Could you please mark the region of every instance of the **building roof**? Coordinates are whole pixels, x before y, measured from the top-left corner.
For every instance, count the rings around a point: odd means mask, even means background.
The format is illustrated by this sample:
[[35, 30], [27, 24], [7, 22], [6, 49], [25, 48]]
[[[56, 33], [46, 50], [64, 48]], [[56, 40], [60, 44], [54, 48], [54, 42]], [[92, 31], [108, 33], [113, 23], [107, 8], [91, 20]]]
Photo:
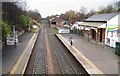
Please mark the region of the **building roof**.
[[50, 19], [50, 21], [55, 22], [59, 20], [63, 21], [64, 20], [58, 17], [53, 17], [55, 18]]
[[106, 23], [96, 22], [84, 22], [80, 24], [84, 26], [94, 27], [98, 27]]
[[106, 14], [97, 14], [92, 16], [85, 20], [86, 21], [99, 21], [103, 22], [104, 20], [104, 22], [109, 20], [115, 16], [119, 14], [120, 13], [108, 13]]
[[41, 18], [40, 21], [43, 20], [47, 20], [48, 22], [48, 19], [46, 18]]

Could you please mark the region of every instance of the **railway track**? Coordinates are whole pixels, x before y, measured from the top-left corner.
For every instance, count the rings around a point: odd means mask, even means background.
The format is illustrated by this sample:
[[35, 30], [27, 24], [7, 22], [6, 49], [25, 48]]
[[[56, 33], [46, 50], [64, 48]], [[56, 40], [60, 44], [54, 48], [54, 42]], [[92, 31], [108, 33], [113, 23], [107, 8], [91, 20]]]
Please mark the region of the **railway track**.
[[[55, 29], [48, 27], [43, 27], [41, 31], [37, 41], [35, 47], [33, 51], [36, 51], [36, 54], [32, 57], [34, 57], [34, 61], [32, 63], [31, 58], [29, 61], [31, 61], [28, 65], [27, 69], [26, 70], [27, 73], [24, 74], [40, 74], [44, 75], [49, 74], [48, 71], [48, 66], [47, 66], [49, 63], [47, 57], [47, 52], [46, 54], [47, 50], [45, 44], [45, 40], [44, 42], [45, 37], [44, 36], [45, 32], [44, 28], [46, 28], [46, 32], [48, 39], [48, 43], [50, 47], [49, 52], [50, 50], [51, 58], [52, 66], [54, 74], [57, 75], [55, 74], [60, 75], [58, 74], [62, 75], [60, 74], [65, 75], [75, 75], [86, 74], [84, 75], [89, 76], [82, 66], [69, 51], [61, 42], [55, 35], [56, 31]], [[28, 73], [30, 69], [28, 68], [31, 67], [31, 70], [33, 71], [30, 73]], [[32, 66], [32, 67], [29, 65], [33, 64], [32, 65], [34, 64], [34, 66]]]
[[49, 41], [53, 43], [51, 43], [56, 56], [58, 62], [62, 72], [62, 74], [75, 74], [73, 75], [77, 74], [75, 75], [82, 74], [87, 74], [87, 72], [83, 69], [82, 64], [81, 66], [78, 62], [69, 51], [59, 40], [54, 34], [55, 33], [51, 31], [53, 31], [53, 29], [47, 28], [50, 30], [48, 30], [50, 37], [49, 35], [49, 39], [52, 41]]
[[32, 52], [32, 56], [31, 54], [27, 67], [25, 72], [25, 76], [27, 76], [29, 74], [46, 74], [46, 61], [45, 56], [46, 58], [46, 54], [45, 51], [46, 53], [44, 46], [44, 34], [43, 36], [44, 32], [44, 26], [39, 32], [38, 38], [35, 44], [34, 48]]
[[33, 74], [46, 74], [46, 50], [44, 46], [45, 46], [44, 37], [45, 39], [44, 34], [44, 27], [42, 27], [41, 31], [40, 40], [38, 44], [37, 50], [36, 57], [34, 65]]
[[[53, 49], [55, 50], [55, 55], [56, 57], [62, 72], [62, 74], [75, 74], [75, 73], [71, 66], [70, 66], [68, 61], [66, 57], [62, 52], [61, 50], [63, 49], [61, 49], [57, 46], [53, 45]], [[58, 44], [55, 39], [53, 43], [53, 44], [57, 44], [58, 45]], [[50, 38], [52, 39], [54, 38]], [[58, 51], [58, 49], [59, 49], [59, 50]], [[68, 65], [69, 65], [69, 66], [68, 67]], [[52, 40], [52, 41], [53, 41], [53, 40]]]

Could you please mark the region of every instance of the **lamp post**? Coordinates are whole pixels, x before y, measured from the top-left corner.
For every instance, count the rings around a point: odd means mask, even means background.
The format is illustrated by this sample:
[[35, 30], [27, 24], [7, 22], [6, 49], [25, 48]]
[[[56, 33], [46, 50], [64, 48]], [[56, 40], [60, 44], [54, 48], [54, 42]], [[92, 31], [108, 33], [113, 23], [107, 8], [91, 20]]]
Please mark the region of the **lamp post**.
[[13, 26], [13, 36], [15, 36], [15, 26]]
[[13, 26], [13, 31], [14, 43], [14, 47], [16, 47], [16, 35], [15, 26]]

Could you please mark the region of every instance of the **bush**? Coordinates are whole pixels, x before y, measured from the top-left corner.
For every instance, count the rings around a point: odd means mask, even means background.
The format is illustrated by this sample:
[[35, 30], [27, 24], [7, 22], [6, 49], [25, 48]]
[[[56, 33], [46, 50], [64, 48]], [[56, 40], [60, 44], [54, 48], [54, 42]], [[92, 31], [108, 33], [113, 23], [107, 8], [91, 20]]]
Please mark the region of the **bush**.
[[2, 40], [5, 40], [7, 36], [12, 34], [12, 30], [10, 26], [11, 25], [9, 25], [6, 23], [2, 21], [1, 20], [0, 25], [2, 28]]
[[18, 18], [20, 18], [20, 22], [24, 29], [26, 29], [30, 27], [30, 24], [31, 22], [28, 16], [25, 16], [23, 15]]

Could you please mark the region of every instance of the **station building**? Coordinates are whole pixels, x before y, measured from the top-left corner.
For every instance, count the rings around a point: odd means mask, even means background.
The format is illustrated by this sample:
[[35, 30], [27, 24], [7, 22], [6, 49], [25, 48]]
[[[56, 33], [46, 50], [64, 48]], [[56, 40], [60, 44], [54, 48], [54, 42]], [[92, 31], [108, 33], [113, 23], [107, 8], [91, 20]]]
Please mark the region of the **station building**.
[[77, 29], [82, 30], [83, 35], [87, 37], [89, 37], [87, 38], [98, 43], [104, 44], [110, 46], [110, 47], [114, 47], [115, 49], [116, 45], [116, 42], [120, 42], [120, 24], [118, 20], [119, 20], [118, 18], [120, 17], [120, 13], [108, 13], [104, 14], [97, 14], [92, 16], [80, 23], [76, 23], [79, 25], [79, 28]]

